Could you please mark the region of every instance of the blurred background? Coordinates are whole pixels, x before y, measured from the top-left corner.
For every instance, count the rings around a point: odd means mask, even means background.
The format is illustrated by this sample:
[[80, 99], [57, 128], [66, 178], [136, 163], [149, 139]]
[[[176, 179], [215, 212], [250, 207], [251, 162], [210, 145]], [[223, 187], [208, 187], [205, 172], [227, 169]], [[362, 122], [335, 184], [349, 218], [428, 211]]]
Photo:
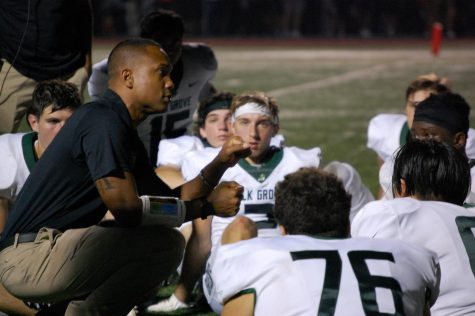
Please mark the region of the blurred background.
[[449, 38], [462, 38], [475, 36], [475, 0], [469, 0], [93, 0], [95, 20], [94, 27], [95, 36], [102, 37], [137, 35], [140, 18], [149, 11], [159, 8], [171, 9], [180, 14], [185, 20], [187, 37], [262, 37], [285, 38], [317, 37], [322, 38], [390, 38], [395, 37], [420, 38], [429, 37], [430, 27], [436, 21], [444, 24], [444, 37]]

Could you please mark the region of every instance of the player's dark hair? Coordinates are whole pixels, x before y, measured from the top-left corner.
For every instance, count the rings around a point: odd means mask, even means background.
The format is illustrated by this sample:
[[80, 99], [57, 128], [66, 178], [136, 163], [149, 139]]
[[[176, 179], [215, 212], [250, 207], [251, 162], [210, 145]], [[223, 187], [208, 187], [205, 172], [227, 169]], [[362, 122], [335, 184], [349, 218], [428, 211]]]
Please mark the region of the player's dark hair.
[[204, 127], [205, 120], [208, 114], [213, 111], [219, 109], [229, 109], [231, 105], [233, 98], [236, 94], [229, 92], [216, 92], [204, 101], [200, 103], [198, 110], [198, 119], [197, 121], [198, 127]]
[[445, 78], [441, 78], [434, 74], [429, 74], [427, 75], [423, 75], [418, 77], [413, 81], [409, 85], [406, 89], [406, 100], [413, 94], [418, 91], [430, 91], [436, 94], [443, 92], [449, 92], [450, 88], [448, 84], [448, 80]]
[[349, 232], [349, 216], [351, 205], [351, 196], [346, 192], [342, 183], [336, 176], [320, 169], [308, 167], [309, 168], [303, 168], [291, 174], [286, 175], [283, 181], [279, 182], [276, 187], [275, 198], [274, 215], [278, 223], [284, 226], [289, 234], [300, 234], [315, 235], [331, 237], [347, 237]]
[[68, 109], [75, 110], [82, 104], [81, 97], [76, 86], [72, 83], [60, 80], [46, 80], [38, 83], [33, 92], [32, 96], [33, 104], [27, 111], [27, 115], [32, 114], [38, 118], [41, 116], [45, 108], [52, 106], [52, 112], [64, 109]]
[[[434, 200], [443, 201], [459, 205], [462, 205], [470, 189], [471, 179], [469, 163], [466, 156], [454, 147], [444, 143], [429, 139], [430, 140], [412, 140], [400, 148], [396, 155], [392, 180], [393, 193], [396, 195], [413, 196], [422, 200]], [[405, 179], [406, 191], [402, 193], [401, 179]]]
[[144, 16], [140, 24], [140, 36], [144, 38], [148, 38], [153, 39], [160, 42], [160, 38], [156, 37], [162, 35], [167, 34], [182, 38], [184, 33], [184, 24], [183, 20], [180, 15], [179, 15], [173, 11], [161, 9], [151, 12]]

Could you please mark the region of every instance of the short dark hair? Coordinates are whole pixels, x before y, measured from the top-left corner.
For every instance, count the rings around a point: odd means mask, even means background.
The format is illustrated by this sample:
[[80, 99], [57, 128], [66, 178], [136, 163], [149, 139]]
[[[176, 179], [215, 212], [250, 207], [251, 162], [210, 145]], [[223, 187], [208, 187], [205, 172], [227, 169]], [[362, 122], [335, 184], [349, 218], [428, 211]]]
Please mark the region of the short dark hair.
[[348, 237], [349, 231], [349, 216], [351, 205], [351, 196], [346, 192], [342, 183], [336, 176], [332, 174], [317, 168], [307, 167], [285, 176], [284, 180], [278, 183], [276, 187], [275, 198], [274, 215], [278, 223], [285, 227], [289, 234], [303, 234], [333, 237]]
[[467, 137], [469, 128], [469, 124], [470, 106], [463, 97], [458, 94], [449, 92], [445, 92], [438, 94], [432, 94], [418, 105], [415, 110], [413, 122], [422, 121], [431, 123], [444, 128], [454, 135], [459, 132], [463, 132]]
[[204, 127], [205, 120], [207, 115], [212, 111], [219, 109], [229, 109], [231, 105], [233, 98], [236, 94], [229, 92], [217, 92], [213, 94], [208, 98], [200, 103], [197, 113], [198, 113], [198, 122], [197, 120], [198, 127]]
[[469, 163], [465, 155], [452, 146], [435, 140], [430, 139], [428, 140], [412, 140], [400, 148], [396, 155], [392, 180], [393, 193], [403, 194], [400, 180], [404, 178], [406, 186], [405, 196], [414, 196], [419, 199], [424, 200], [437, 200], [462, 205], [470, 189], [471, 179]]
[[124, 62], [134, 62], [130, 60], [134, 52], [144, 49], [149, 46], [155, 46], [161, 49], [160, 44], [151, 39], [141, 38], [133, 38], [131, 39], [127, 39], [120, 42], [113, 48], [109, 55], [108, 60], [108, 72], [110, 76], [111, 76], [123, 66]]
[[39, 118], [46, 107], [51, 106], [53, 112], [64, 109], [76, 110], [82, 103], [81, 98], [77, 87], [72, 83], [60, 80], [47, 80], [38, 83], [33, 92], [32, 97], [33, 102], [32, 106], [28, 108], [27, 115], [31, 114]]
[[182, 17], [173, 11], [161, 9], [159, 9], [146, 14], [143, 18], [140, 24], [140, 37], [154, 39], [152, 40], [157, 40], [157, 34], [165, 34], [165, 32], [178, 37], [182, 39], [184, 32], [184, 23]]

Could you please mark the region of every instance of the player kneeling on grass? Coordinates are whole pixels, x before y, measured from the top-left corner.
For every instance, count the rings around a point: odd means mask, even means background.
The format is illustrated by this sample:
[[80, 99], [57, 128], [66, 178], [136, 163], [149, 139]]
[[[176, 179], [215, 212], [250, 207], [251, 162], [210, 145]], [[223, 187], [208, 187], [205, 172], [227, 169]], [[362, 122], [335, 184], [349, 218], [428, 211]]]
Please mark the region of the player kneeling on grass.
[[371, 314], [404, 315], [422, 315], [424, 310], [437, 299], [440, 274], [436, 255], [426, 249], [396, 240], [379, 240], [363, 238], [349, 238], [349, 224], [350, 198], [342, 184], [334, 175], [315, 168], [303, 168], [289, 175], [277, 185], [274, 215], [284, 236], [269, 238], [256, 237], [255, 223], [244, 217], [238, 217], [227, 227], [222, 237], [222, 244], [216, 251], [214, 261], [207, 272], [205, 285], [211, 289], [211, 297], [215, 303], [224, 305], [221, 315], [367, 315]]
[[462, 207], [470, 187], [470, 177], [469, 164], [465, 155], [454, 146], [431, 139], [426, 141], [412, 140], [400, 149], [396, 157], [392, 182], [395, 199], [386, 201], [376, 201], [368, 204], [357, 214], [352, 223], [352, 235], [376, 238], [395, 238], [430, 249], [438, 255], [442, 275], [439, 298], [431, 310], [431, 315], [475, 315], [475, 256], [474, 247], [475, 210]]

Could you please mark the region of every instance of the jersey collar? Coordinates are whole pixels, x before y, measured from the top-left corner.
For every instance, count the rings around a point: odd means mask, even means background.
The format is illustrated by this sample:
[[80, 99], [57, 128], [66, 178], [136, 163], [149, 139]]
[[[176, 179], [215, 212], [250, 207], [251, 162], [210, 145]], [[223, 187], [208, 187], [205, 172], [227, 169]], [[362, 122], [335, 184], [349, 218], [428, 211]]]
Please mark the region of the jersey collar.
[[34, 147], [34, 144], [37, 139], [37, 133], [35, 132], [25, 134], [22, 138], [22, 149], [24, 158], [29, 171], [32, 172], [33, 168], [38, 160]]
[[271, 147], [267, 156], [263, 163], [257, 166], [251, 164], [244, 159], [240, 159], [238, 163], [243, 169], [259, 182], [264, 182], [272, 172], [275, 168], [281, 161], [283, 157], [283, 150], [275, 147]]

